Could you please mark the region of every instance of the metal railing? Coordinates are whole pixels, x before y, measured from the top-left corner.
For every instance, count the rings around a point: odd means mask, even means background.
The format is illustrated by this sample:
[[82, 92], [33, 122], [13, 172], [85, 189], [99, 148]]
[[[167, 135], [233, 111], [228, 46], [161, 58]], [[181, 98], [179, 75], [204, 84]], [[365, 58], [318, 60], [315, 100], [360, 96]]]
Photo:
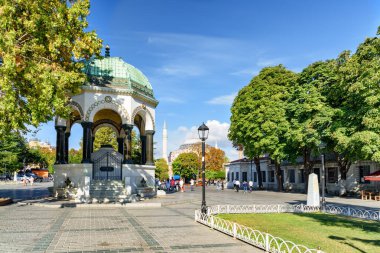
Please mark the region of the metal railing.
[[[214, 215], [226, 213], [230, 214], [247, 213], [306, 213], [323, 211], [319, 207], [309, 206], [302, 204], [297, 204], [293, 205], [287, 204], [278, 204], [276, 205], [219, 205], [208, 207], [207, 214], [203, 214], [200, 210], [195, 210], [195, 221], [248, 243], [257, 247], [263, 249], [267, 252], [273, 252], [277, 253], [281, 252], [296, 253], [322, 253], [323, 251], [316, 249], [310, 249], [303, 245], [299, 245], [295, 243], [267, 233], [217, 217]], [[376, 221], [380, 221], [380, 211], [372, 210], [356, 209], [351, 207], [347, 207], [331, 205], [327, 205], [324, 211], [325, 213], [342, 215]]]

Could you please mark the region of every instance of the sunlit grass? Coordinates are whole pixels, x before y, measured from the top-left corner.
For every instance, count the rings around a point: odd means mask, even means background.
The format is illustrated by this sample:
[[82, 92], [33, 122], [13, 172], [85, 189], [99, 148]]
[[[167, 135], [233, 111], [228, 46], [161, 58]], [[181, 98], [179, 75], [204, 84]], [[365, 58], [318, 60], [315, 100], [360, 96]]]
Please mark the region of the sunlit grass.
[[301, 214], [295, 213], [277, 213], [275, 214], [220, 214], [218, 217], [235, 222], [239, 224], [247, 226], [260, 231], [269, 233], [275, 236], [280, 237], [285, 240], [289, 240], [297, 244], [301, 244], [314, 249], [319, 247], [326, 252], [369, 252], [380, 252], [380, 223], [375, 221], [369, 221], [347, 217], [318, 213], [305, 213]]

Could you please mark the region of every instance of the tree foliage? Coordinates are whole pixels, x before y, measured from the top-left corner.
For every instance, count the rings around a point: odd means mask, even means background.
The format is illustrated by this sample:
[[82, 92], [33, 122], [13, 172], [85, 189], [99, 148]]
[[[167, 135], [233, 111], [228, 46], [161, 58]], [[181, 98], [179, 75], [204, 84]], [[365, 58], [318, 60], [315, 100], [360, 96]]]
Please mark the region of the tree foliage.
[[172, 165], [173, 169], [173, 173], [181, 176], [182, 177], [189, 178], [193, 178], [198, 172], [199, 167], [200, 169], [201, 164], [200, 164], [198, 155], [194, 153], [182, 153], [173, 161]]
[[2, 172], [11, 172], [16, 171], [22, 168], [24, 162], [26, 161], [28, 150], [26, 146], [26, 142], [24, 138], [20, 134], [16, 132], [11, 132], [2, 139], [0, 139], [0, 167]]
[[156, 169], [155, 170], [155, 177], [161, 180], [165, 180], [169, 178], [168, 169], [168, 165], [167, 161], [163, 158], [159, 159], [158, 158], [155, 162]]
[[117, 151], [118, 149], [117, 136], [115, 132], [112, 128], [108, 127], [102, 127], [96, 131], [95, 135], [95, 139], [93, 144], [94, 146], [94, 151], [95, 151], [99, 150], [102, 145], [110, 145]]
[[222, 171], [223, 169], [223, 165], [225, 161], [225, 153], [223, 150], [213, 147], [210, 146], [205, 155], [205, 169], [208, 171]]
[[229, 137], [234, 143], [243, 145], [245, 148], [245, 152], [251, 160], [267, 152], [275, 162], [276, 166], [276, 173], [278, 180], [278, 189], [282, 189], [280, 166], [281, 161], [287, 158], [286, 148], [287, 144], [287, 137], [290, 131], [290, 123], [287, 117], [287, 104], [290, 98], [291, 89], [295, 86], [297, 75], [280, 65], [273, 67], [268, 67], [261, 70], [259, 74], [252, 79], [249, 85], [243, 88], [235, 99], [231, 109], [231, 124], [229, 132]]
[[67, 116], [70, 110], [67, 106], [70, 95], [78, 93], [81, 85], [85, 82], [86, 76], [81, 71], [83, 65], [81, 61], [99, 53], [101, 46], [101, 40], [97, 36], [95, 32], [86, 30], [88, 24], [86, 18], [89, 13], [89, 0], [66, 1], [58, 0], [47, 1], [43, 0], [2, 0], [0, 7], [0, 57], [1, 61], [0, 70], [0, 137], [14, 130], [27, 130], [28, 125], [37, 127], [39, 123], [51, 120], [55, 115]]
[[336, 59], [312, 63], [297, 75], [286, 70], [281, 66], [265, 68], [261, 70], [259, 74], [252, 79], [251, 83], [240, 90], [231, 108], [231, 124], [229, 132], [229, 138], [233, 143], [235, 147], [243, 146], [245, 154], [250, 158], [257, 158], [267, 152], [276, 163], [276, 167], [284, 159], [294, 161], [297, 156], [303, 156], [306, 180], [313, 167], [313, 157], [322, 151], [317, 149], [321, 141], [327, 142], [327, 152], [335, 152], [341, 175], [341, 180], [345, 180], [347, 172], [352, 162], [359, 160], [369, 160], [380, 162], [380, 74], [380, 37], [368, 38], [360, 44], [355, 52], [343, 51]]

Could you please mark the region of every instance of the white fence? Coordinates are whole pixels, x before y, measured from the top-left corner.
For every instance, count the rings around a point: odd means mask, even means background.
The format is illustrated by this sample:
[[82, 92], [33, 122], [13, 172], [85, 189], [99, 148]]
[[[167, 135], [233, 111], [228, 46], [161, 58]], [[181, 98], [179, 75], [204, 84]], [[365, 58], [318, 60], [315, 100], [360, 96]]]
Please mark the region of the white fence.
[[[195, 221], [203, 224], [248, 243], [269, 252], [280, 253], [280, 252], [297, 253], [322, 253], [323, 251], [316, 249], [310, 249], [303, 245], [298, 245], [294, 243], [261, 231], [257, 230], [214, 216], [214, 215], [222, 213], [292, 213], [290, 212], [303, 213], [321, 211], [319, 207], [312, 207], [301, 204], [295, 205], [288, 205], [280, 204], [278, 205], [219, 205], [208, 207], [207, 214], [202, 214], [200, 210], [195, 210]], [[380, 221], [380, 211], [366, 210], [356, 209], [348, 207], [343, 207], [331, 205], [327, 205], [324, 211], [326, 213], [344, 215], [359, 218]]]

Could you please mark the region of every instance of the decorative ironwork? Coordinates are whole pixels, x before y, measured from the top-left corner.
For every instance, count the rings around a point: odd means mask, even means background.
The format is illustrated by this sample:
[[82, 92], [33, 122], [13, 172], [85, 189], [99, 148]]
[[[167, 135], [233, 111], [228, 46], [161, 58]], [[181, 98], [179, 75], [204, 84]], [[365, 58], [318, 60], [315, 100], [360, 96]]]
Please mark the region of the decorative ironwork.
[[102, 156], [93, 161], [93, 179], [96, 180], [121, 180], [122, 178], [122, 163], [123, 159], [118, 157], [117, 156], [112, 154], [115, 151], [105, 152]]
[[302, 204], [291, 205], [289, 204], [275, 204], [273, 205], [220, 205], [209, 207], [205, 215], [201, 210], [195, 210], [195, 221], [203, 224], [248, 243], [257, 247], [263, 249], [267, 252], [280, 252], [315, 253], [322, 253], [323, 251], [315, 249], [310, 249], [302, 245], [298, 245], [294, 243], [261, 231], [257, 230], [229, 221], [220, 218], [214, 215], [222, 213], [305, 213], [322, 211], [331, 214], [343, 215], [370, 220], [380, 221], [380, 210], [366, 210], [343, 206], [329, 205], [323, 210], [319, 207], [309, 206]]

